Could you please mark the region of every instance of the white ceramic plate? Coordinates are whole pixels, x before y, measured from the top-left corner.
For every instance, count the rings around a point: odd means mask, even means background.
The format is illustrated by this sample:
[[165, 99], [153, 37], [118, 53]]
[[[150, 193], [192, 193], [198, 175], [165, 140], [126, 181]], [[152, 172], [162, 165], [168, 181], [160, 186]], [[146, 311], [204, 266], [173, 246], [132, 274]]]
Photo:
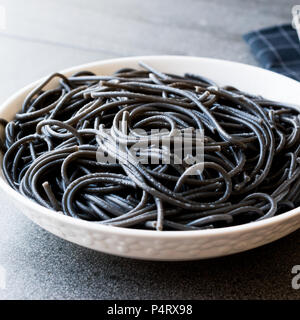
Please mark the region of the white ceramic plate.
[[[243, 225], [212, 230], [190, 231], [165, 231], [161, 232], [146, 230], [127, 229], [96, 224], [62, 215], [46, 208], [26, 198], [11, 188], [1, 175], [0, 180], [0, 191], [7, 194], [7, 199], [11, 204], [12, 210], [18, 210], [45, 229], [62, 238], [86, 247], [111, 254], [142, 259], [155, 260], [192, 260], [227, 255], [243, 251], [269, 243], [294, 231], [300, 227], [300, 207], [280, 215], [264, 220]], [[81, 70], [89, 70], [97, 74], [109, 75], [118, 69], [125, 67], [138, 67], [138, 61], [143, 61], [161, 71], [182, 74], [186, 72], [197, 73], [214, 80], [221, 85], [231, 85], [251, 93], [260, 94], [267, 98], [299, 105], [300, 83], [278, 74], [255, 67], [233, 62], [204, 58], [172, 56], [148, 56], [117, 59], [97, 62], [79, 66], [62, 71], [66, 76]], [[20, 108], [26, 94], [42, 80], [40, 80], [25, 87], [0, 106], [0, 117], [11, 120]]]

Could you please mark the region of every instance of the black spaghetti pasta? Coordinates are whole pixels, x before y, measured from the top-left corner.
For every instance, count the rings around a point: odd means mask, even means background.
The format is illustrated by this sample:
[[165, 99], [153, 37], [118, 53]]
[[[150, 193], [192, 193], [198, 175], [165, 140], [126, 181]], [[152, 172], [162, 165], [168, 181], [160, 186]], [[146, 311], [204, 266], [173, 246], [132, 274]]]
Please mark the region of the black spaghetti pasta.
[[[217, 228], [238, 225], [272, 217], [299, 206], [300, 202], [300, 112], [296, 106], [272, 101], [239, 90], [231, 86], [220, 87], [212, 81], [200, 76], [188, 73], [183, 76], [162, 73], [141, 62], [142, 70], [126, 68], [119, 70], [110, 76], [98, 76], [89, 71], [78, 72], [70, 77], [57, 73], [50, 76], [27, 96], [14, 119], [9, 122], [0, 118], [0, 124], [4, 131], [4, 139], [0, 139], [0, 148], [3, 153], [3, 172], [10, 186], [41, 205], [72, 217], [112, 226], [163, 230], [195, 230]], [[182, 141], [177, 139], [179, 133], [190, 140], [189, 152], [185, 154]], [[200, 154], [195, 145], [200, 141], [197, 132], [202, 132], [202, 160], [195, 161]], [[59, 83], [54, 89], [47, 89], [47, 85], [58, 78]]]

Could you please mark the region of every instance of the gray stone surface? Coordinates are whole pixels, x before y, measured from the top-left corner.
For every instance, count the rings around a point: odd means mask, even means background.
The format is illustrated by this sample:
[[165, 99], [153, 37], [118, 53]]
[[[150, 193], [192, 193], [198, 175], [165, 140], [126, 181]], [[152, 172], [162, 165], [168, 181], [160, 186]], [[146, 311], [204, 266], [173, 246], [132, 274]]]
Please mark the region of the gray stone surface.
[[[290, 10], [295, 1], [277, 0], [273, 1], [259, 0], [252, 1], [232, 0], [223, 1], [211, 0], [164, 0], [140, 1], [136, 0], [88, 1], [73, 0], [33, 1], [0, 0], [0, 5], [6, 6], [7, 29], [0, 31], [0, 102], [24, 85], [53, 71], [94, 60], [126, 56], [157, 54], [177, 54], [214, 57], [256, 64], [242, 38], [242, 34], [253, 29], [290, 21]], [[19, 212], [12, 211], [4, 196], [0, 194], [0, 264], [7, 270], [7, 288], [0, 291], [0, 299], [214, 299], [218, 298], [227, 299], [300, 299], [300, 292], [291, 288], [291, 268], [300, 262], [300, 230], [272, 244], [237, 255], [210, 260], [189, 262], [145, 262], [116, 257], [92, 251], [62, 240], [36, 226]]]

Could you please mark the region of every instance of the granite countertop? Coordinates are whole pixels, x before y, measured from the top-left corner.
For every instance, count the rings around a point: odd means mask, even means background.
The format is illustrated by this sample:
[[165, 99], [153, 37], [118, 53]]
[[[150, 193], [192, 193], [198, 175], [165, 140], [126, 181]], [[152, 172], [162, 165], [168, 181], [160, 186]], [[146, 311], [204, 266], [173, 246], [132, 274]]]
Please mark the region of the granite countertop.
[[[0, 0], [0, 5], [6, 8], [6, 28], [0, 30], [0, 98], [2, 102], [14, 92], [26, 84], [51, 72], [82, 63], [109, 58], [138, 55], [167, 54], [203, 56], [232, 60], [257, 65], [241, 37], [247, 31], [280, 23], [291, 22], [291, 7], [295, 4], [293, 0], [280, 1], [256, 0], [252, 1], [230, 0], [226, 1], [208, 0], [161, 0], [146, 1], [130, 0], [96, 1], [64, 0], [42, 1]], [[239, 299], [300, 299], [300, 291], [292, 288], [292, 267], [300, 263], [300, 230], [271, 244], [246, 252], [226, 257], [208, 260], [188, 262], [151, 262], [126, 259], [93, 251], [65, 241], [45, 231], [9, 206], [4, 196], [0, 194], [0, 265], [6, 269], [6, 289], [0, 289], [0, 299]]]

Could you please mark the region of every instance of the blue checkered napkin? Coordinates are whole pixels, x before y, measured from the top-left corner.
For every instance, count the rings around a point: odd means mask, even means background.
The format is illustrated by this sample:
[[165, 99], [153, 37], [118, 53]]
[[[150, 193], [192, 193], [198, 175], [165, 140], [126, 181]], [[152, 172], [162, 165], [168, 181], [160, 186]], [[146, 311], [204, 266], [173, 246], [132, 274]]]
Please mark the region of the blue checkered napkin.
[[250, 47], [252, 52], [262, 67], [283, 74], [299, 81], [300, 81], [300, 42], [296, 30], [290, 25], [281, 25], [255, 31], [245, 34], [243, 37]]

